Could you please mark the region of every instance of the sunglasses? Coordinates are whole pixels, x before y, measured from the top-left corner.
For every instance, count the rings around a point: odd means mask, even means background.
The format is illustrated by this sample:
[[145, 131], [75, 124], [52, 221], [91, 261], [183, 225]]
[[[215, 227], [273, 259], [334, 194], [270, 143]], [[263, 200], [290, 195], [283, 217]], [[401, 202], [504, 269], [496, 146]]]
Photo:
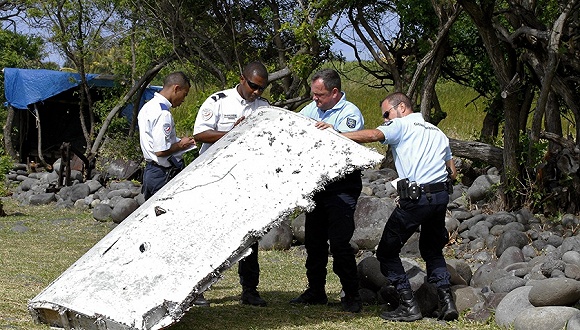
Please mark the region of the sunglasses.
[[262, 92], [268, 87], [266, 86], [261, 86], [252, 82], [244, 76], [243, 77], [244, 79], [248, 85], [252, 90], [257, 90], [261, 92]]
[[390, 108], [386, 111], [384, 112], [382, 116], [384, 119], [388, 119], [390, 111], [397, 107], [401, 102], [398, 103]]

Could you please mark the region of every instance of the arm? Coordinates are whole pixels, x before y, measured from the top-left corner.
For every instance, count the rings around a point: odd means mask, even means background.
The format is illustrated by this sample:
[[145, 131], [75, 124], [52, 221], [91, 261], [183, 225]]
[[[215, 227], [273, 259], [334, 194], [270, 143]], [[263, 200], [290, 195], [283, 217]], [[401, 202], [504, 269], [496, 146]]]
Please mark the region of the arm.
[[[228, 132], [226, 131], [219, 131], [211, 129], [198, 133], [193, 135], [194, 139], [198, 142], [207, 143], [213, 143], [220, 139], [222, 137]], [[245, 116], [241, 116], [235, 123], [233, 127], [236, 127], [241, 121], [245, 119]]]
[[454, 181], [455, 180], [457, 175], [457, 171], [453, 159], [449, 159], [451, 160], [446, 161], [446, 165], [449, 173], [449, 177]]
[[383, 132], [377, 129], [365, 129], [362, 130], [351, 132], [342, 133], [342, 135], [356, 142], [360, 143], [379, 142], [383, 142], [385, 139]]
[[185, 150], [193, 146], [196, 142], [193, 138], [187, 137], [183, 137], [180, 141], [173, 143], [169, 149], [162, 151], [155, 152], [156, 157], [168, 157], [175, 153], [179, 151]]

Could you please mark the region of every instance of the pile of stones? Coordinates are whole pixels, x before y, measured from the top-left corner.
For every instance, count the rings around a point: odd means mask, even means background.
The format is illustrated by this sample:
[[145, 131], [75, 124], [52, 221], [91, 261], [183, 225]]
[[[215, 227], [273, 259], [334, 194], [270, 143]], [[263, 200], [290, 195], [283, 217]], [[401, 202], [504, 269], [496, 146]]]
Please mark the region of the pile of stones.
[[[446, 225], [451, 238], [450, 243], [444, 250], [452, 278], [452, 289], [458, 308], [465, 318], [485, 322], [492, 320], [501, 326], [517, 330], [554, 329], [580, 330], [580, 216], [566, 213], [558, 219], [547, 220], [525, 209], [514, 212], [488, 212], [486, 199], [494, 184], [500, 180], [497, 170], [492, 168], [474, 179], [470, 185], [456, 184], [449, 204]], [[132, 181], [114, 181], [104, 184], [101, 174], [96, 174], [88, 180], [83, 180], [82, 173], [72, 170], [73, 185], [51, 192], [58, 180], [59, 161], [53, 165], [54, 172], [29, 173], [25, 164], [18, 165], [6, 176], [10, 183], [17, 184], [12, 197], [23, 205], [36, 205], [54, 203], [55, 207], [89, 209], [97, 221], [121, 222], [144, 202], [140, 184]], [[356, 229], [351, 243], [358, 252], [358, 266], [363, 300], [368, 304], [381, 304], [390, 309], [395, 309], [399, 301], [396, 292], [381, 273], [374, 253], [389, 215], [396, 206], [396, 190], [391, 183], [398, 176], [392, 169], [363, 170], [363, 189], [355, 215]], [[437, 290], [425, 280], [426, 272], [418, 251], [419, 232], [416, 232], [402, 250], [404, 264], [424, 316], [437, 317]], [[264, 250], [279, 249], [303, 249], [304, 233], [304, 214], [294, 218], [283, 221], [260, 240], [260, 248]]]

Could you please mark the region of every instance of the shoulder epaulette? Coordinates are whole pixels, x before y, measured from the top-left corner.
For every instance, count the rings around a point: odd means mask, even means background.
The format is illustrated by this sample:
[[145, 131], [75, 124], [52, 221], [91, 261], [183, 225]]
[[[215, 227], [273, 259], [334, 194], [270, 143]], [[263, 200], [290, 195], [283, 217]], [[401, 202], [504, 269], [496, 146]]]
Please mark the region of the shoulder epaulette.
[[227, 96], [226, 94], [222, 92], [219, 92], [215, 94], [210, 97], [215, 101], [216, 101]]
[[166, 110], [169, 111], [170, 109], [170, 107], [166, 104], [164, 103], [160, 103], [160, 106], [162, 110]]

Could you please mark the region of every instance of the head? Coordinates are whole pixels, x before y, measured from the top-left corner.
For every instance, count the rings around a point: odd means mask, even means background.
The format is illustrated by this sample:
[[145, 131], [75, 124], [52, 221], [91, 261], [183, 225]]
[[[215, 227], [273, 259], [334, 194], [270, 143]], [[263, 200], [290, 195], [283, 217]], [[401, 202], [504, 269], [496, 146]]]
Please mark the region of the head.
[[318, 108], [324, 111], [332, 108], [339, 102], [342, 97], [341, 84], [341, 80], [339, 75], [335, 70], [329, 69], [324, 69], [319, 71], [313, 76], [311, 84], [311, 92], [313, 101], [315, 101]]
[[412, 105], [410, 100], [404, 93], [396, 92], [389, 95], [381, 101], [380, 105], [382, 114], [385, 121], [391, 120], [395, 118], [400, 118], [413, 113]]
[[172, 107], [177, 107], [182, 104], [190, 89], [190, 81], [188, 77], [182, 72], [173, 72], [166, 76], [163, 83], [163, 87], [159, 94], [163, 95], [172, 105]]
[[267, 88], [268, 84], [268, 72], [265, 66], [261, 62], [255, 61], [250, 63], [245, 66], [240, 77], [240, 83], [238, 86], [238, 91], [241, 96], [248, 102], [252, 102], [262, 95], [263, 91]]

